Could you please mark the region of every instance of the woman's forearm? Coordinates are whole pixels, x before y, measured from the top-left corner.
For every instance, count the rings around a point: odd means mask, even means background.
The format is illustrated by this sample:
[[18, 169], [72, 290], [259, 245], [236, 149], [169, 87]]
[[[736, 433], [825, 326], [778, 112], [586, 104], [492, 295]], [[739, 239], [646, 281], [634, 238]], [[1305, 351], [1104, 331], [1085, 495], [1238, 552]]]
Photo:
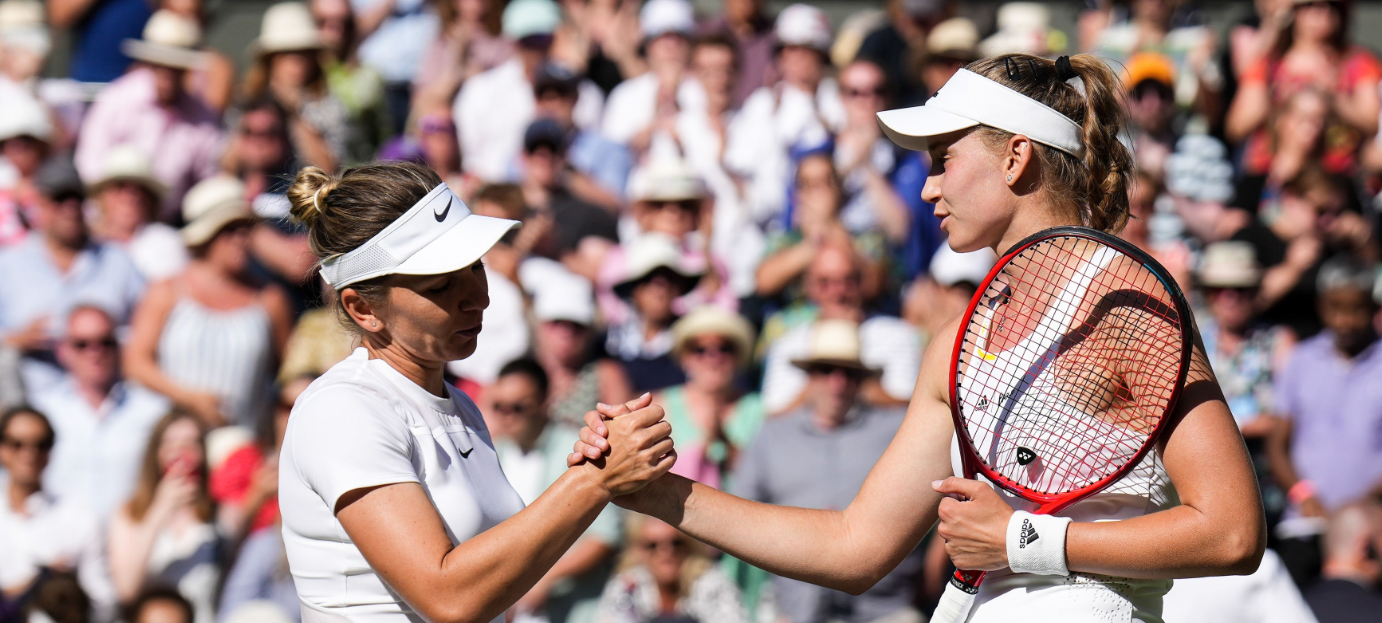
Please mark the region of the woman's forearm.
[[[1256, 570], [1262, 555], [1261, 534], [1244, 526], [1228, 525], [1191, 506], [1182, 505], [1159, 512], [1119, 521], [1071, 523], [1067, 531], [1066, 551], [1069, 570], [1133, 578], [1164, 579], [1249, 574]], [[1157, 538], [1149, 535], [1174, 536], [1170, 538]]]

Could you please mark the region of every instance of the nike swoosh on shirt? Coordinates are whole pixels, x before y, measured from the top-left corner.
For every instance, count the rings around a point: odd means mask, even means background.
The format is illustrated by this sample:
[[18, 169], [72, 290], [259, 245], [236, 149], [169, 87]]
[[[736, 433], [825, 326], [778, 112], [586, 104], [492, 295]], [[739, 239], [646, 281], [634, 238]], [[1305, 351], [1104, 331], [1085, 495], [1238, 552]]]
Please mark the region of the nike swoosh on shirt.
[[458, 451], [462, 459], [468, 458], [469, 455], [473, 452], [474, 448], [472, 447], [471, 449], [464, 451]]
[[438, 213], [434, 211], [434, 216], [437, 222], [443, 222], [446, 218], [452, 206], [453, 199], [449, 199], [446, 208], [442, 212]]

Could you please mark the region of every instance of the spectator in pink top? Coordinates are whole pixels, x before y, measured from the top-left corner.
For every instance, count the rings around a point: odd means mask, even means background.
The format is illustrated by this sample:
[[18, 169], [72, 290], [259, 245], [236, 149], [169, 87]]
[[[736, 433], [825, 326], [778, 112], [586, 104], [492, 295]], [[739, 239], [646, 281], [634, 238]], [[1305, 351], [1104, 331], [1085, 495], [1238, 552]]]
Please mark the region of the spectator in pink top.
[[107, 153], [116, 145], [131, 144], [150, 157], [155, 177], [168, 188], [161, 205], [160, 220], [174, 222], [179, 217], [183, 196], [197, 182], [218, 172], [224, 137], [216, 116], [203, 102], [186, 92], [183, 79], [187, 71], [201, 65], [206, 57], [194, 48], [200, 40], [200, 29], [194, 21], [162, 10], [147, 23], [142, 40], [126, 40], [126, 51], [139, 62], [131, 71], [113, 82], [97, 98], [86, 117], [79, 135], [76, 164], [83, 176], [97, 180], [103, 173]]
[[39, 194], [34, 179], [50, 150], [50, 140], [53, 129], [47, 110], [40, 102], [17, 90], [7, 90], [0, 100], [0, 161], [7, 162], [12, 169], [12, 174], [8, 176], [0, 171], [0, 178], [11, 177], [0, 181], [0, 247], [20, 241], [26, 234], [38, 209]]

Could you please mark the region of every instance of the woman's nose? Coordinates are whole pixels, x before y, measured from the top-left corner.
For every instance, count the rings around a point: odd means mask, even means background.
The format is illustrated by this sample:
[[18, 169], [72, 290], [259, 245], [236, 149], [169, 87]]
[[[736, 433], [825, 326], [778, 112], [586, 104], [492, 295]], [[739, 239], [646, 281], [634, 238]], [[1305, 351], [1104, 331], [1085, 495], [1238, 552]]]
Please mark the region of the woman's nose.
[[939, 202], [942, 198], [941, 189], [941, 184], [942, 176], [938, 174], [928, 176], [921, 192], [921, 198], [928, 203], [935, 204]]

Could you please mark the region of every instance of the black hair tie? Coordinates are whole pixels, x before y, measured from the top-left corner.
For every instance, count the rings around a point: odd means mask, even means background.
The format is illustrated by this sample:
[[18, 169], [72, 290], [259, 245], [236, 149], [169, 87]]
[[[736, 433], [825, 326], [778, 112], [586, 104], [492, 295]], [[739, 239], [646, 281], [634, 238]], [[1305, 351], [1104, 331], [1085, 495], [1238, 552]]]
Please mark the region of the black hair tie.
[[1073, 78], [1079, 77], [1071, 64], [1069, 56], [1061, 56], [1056, 59], [1054, 67], [1057, 79], [1061, 81], [1067, 81]]

